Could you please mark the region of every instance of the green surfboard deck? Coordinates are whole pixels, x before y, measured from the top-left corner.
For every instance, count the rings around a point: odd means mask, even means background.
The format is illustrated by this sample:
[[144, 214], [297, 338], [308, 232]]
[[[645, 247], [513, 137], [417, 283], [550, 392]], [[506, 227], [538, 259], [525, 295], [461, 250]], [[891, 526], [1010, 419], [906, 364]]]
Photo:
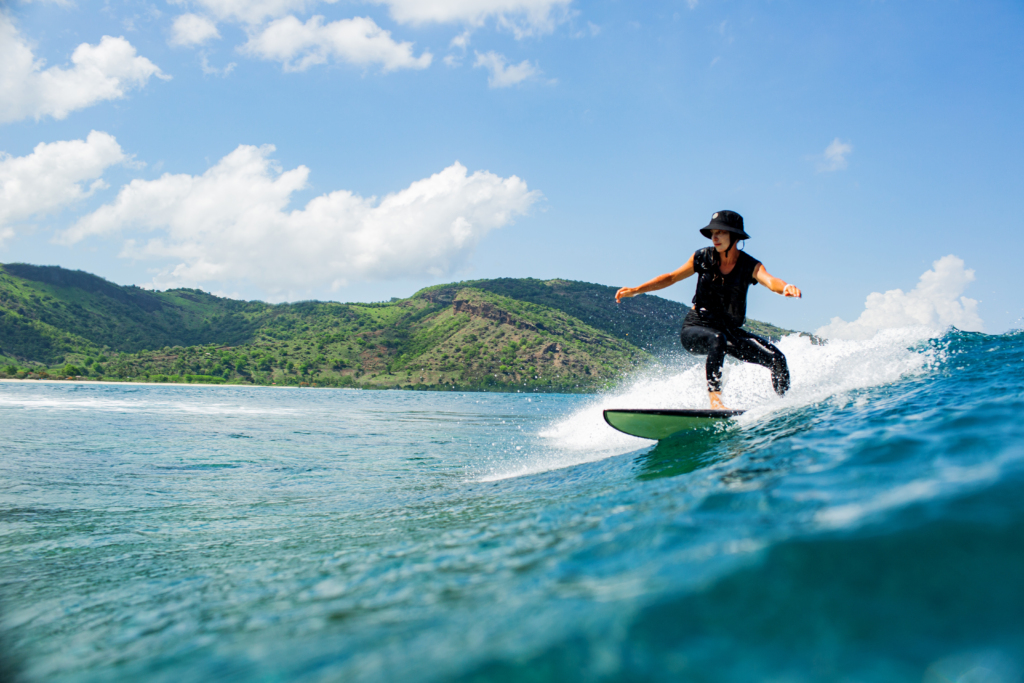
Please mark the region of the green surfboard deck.
[[678, 409], [644, 409], [624, 410], [610, 409], [604, 411], [604, 419], [611, 427], [632, 436], [656, 440], [661, 440], [688, 430], [703, 428], [720, 421], [743, 414], [744, 410]]

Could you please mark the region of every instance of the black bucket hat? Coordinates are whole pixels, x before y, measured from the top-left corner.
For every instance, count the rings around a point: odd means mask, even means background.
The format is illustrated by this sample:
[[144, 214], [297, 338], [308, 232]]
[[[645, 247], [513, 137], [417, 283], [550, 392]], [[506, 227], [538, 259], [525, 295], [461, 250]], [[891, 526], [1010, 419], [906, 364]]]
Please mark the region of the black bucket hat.
[[745, 232], [743, 219], [741, 215], [735, 212], [727, 210], [723, 210], [713, 214], [711, 221], [706, 227], [700, 229], [701, 234], [710, 240], [713, 230], [723, 230], [738, 235], [738, 240], [744, 240], [749, 239], [749, 235]]

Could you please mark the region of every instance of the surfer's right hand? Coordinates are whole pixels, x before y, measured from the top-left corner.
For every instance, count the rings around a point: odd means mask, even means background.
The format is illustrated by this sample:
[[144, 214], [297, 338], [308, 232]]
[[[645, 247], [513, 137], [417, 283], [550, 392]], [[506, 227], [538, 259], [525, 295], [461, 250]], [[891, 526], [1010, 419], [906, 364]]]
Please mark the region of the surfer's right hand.
[[615, 296], [617, 304], [623, 298], [628, 298], [632, 297], [636, 295], [636, 291], [634, 288], [624, 287], [618, 290]]

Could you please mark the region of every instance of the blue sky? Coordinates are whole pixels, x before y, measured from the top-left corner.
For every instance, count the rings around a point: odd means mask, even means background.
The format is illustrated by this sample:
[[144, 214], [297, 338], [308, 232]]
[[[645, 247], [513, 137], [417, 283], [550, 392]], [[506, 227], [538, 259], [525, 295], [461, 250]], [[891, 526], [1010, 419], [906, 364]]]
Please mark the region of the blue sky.
[[[122, 284], [196, 287], [241, 298], [367, 301], [406, 295], [427, 284], [483, 277], [556, 277], [630, 286], [677, 267], [706, 242], [696, 230], [725, 207], [743, 213], [752, 239], [744, 246], [774, 274], [803, 288], [804, 300], [790, 302], [757, 287], [750, 296], [749, 316], [805, 331], [860, 316], [869, 293], [911, 289], [943, 257], [941, 294], [916, 289], [936, 310], [974, 298], [977, 314], [988, 333], [1019, 326], [1024, 307], [1018, 280], [1024, 209], [1024, 3], [1007, 2], [587, 2], [556, 0], [384, 0], [369, 2], [299, 0], [95, 1], [8, 3], [0, 17], [0, 262], [22, 261], [85, 269]], [[660, 294], [683, 302], [693, 295], [689, 281]]]

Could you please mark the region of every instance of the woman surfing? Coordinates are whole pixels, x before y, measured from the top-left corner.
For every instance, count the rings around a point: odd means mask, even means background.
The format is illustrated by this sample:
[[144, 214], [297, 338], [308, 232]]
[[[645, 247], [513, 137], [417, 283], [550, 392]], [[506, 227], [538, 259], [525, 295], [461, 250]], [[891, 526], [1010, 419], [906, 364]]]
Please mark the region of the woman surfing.
[[747, 290], [750, 285], [759, 283], [776, 293], [797, 298], [803, 296], [799, 288], [769, 274], [760, 261], [735, 247], [738, 241], [750, 239], [744, 228], [742, 216], [732, 211], [720, 211], [713, 214], [710, 224], [700, 229], [701, 234], [712, 240], [713, 246], [698, 250], [676, 271], [661, 275], [635, 288], [623, 287], [616, 292], [616, 302], [643, 293], [664, 289], [695, 274], [699, 276], [692, 308], [685, 319], [680, 336], [683, 347], [691, 353], [707, 355], [706, 374], [711, 409], [726, 409], [721, 399], [722, 370], [726, 353], [744, 362], [752, 362], [770, 369], [773, 388], [781, 397], [790, 387], [790, 377], [785, 357], [780, 350], [765, 339], [740, 329], [745, 320]]

